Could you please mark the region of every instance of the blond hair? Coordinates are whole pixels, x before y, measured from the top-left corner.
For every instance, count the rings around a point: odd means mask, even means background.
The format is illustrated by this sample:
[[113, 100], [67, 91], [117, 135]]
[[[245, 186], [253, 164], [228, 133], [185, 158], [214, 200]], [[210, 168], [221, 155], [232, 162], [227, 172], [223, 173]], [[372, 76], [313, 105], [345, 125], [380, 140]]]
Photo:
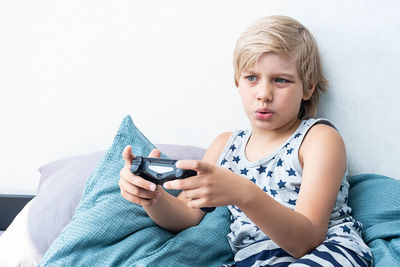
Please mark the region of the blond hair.
[[239, 79], [242, 72], [256, 65], [260, 57], [265, 53], [272, 52], [283, 56], [294, 57], [297, 62], [298, 73], [303, 83], [303, 89], [305, 92], [315, 84], [315, 89], [310, 99], [302, 101], [298, 117], [301, 119], [315, 117], [319, 100], [319, 93], [327, 90], [327, 81], [324, 77], [317, 45], [311, 33], [301, 24], [297, 21], [289, 17], [283, 16], [268, 16], [258, 20], [244, 31], [239, 38], [236, 44], [233, 55], [234, 75], [235, 84], [238, 88], [239, 83]]

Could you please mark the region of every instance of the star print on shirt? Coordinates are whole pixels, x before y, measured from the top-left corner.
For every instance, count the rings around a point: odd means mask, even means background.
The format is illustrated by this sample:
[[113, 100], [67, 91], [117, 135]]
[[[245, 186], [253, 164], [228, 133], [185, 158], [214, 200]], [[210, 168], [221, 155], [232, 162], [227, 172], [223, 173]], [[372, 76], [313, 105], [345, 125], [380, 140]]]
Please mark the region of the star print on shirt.
[[243, 168], [245, 169], [240, 170], [241, 174], [247, 175], [247, 174], [249, 170], [247, 168]]
[[297, 193], [299, 193], [300, 189], [300, 187], [295, 187], [295, 190], [293, 190]]
[[240, 157], [238, 156], [235, 157], [234, 155], [233, 161], [236, 161], [234, 162], [239, 163], [240, 159]]
[[297, 138], [301, 136], [301, 135], [302, 134], [298, 133], [293, 137], [296, 138]]
[[239, 136], [243, 138], [243, 136], [246, 134], [244, 133], [246, 132], [242, 131], [237, 135]]
[[296, 205], [296, 199], [294, 200], [289, 199], [288, 204], [292, 205]]
[[352, 229], [348, 228], [346, 225], [342, 226], [339, 227], [343, 229], [343, 232], [346, 232], [350, 234], [350, 230]]
[[239, 212], [242, 212], [241, 209], [236, 206], [232, 206], [232, 208]]
[[232, 150], [233, 153], [235, 149], [237, 149], [234, 143], [229, 149]]
[[259, 173], [260, 174], [265, 172], [266, 171], [266, 167], [260, 166], [260, 167], [256, 169]]
[[278, 184], [277, 182], [277, 184], [279, 187], [280, 190], [282, 188], [285, 187], [286, 182], [283, 182], [281, 179]]
[[255, 237], [250, 236], [252, 235], [247, 234], [248, 239], [250, 239], [254, 241], [256, 241]]
[[254, 178], [250, 179], [253, 183], [256, 183], [256, 179], [253, 177]]
[[286, 143], [284, 147], [285, 148], [287, 148], [290, 144], [291, 143]]
[[293, 148], [289, 148], [291, 149], [287, 150], [287, 155], [292, 154], [292, 152], [295, 150]]
[[295, 172], [291, 167], [290, 170], [285, 170], [287, 171], [289, 176], [296, 176]]
[[268, 194], [268, 190], [264, 185], [263, 191], [267, 192]]
[[273, 172], [271, 171], [269, 171], [267, 175], [268, 177], [272, 177]]
[[245, 221], [241, 221], [242, 225], [242, 226], [247, 224], [250, 225], [251, 223]]
[[228, 162], [225, 158], [221, 161], [221, 165], [223, 165]]
[[353, 222], [353, 226], [355, 229], [360, 230], [359, 227], [360, 229], [360, 226], [358, 222]]
[[273, 196], [274, 198], [276, 194], [277, 195], [278, 194], [276, 190], [271, 189], [270, 191]]
[[282, 166], [282, 165], [284, 161], [283, 162], [280, 158], [277, 163], [277, 166]]

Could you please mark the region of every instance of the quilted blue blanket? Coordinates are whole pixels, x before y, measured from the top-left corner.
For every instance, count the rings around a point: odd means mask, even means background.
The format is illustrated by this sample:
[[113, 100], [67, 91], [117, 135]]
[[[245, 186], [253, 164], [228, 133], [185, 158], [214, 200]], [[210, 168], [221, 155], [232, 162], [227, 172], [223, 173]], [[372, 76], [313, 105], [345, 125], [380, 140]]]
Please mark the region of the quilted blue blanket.
[[[97, 168], [88, 179], [82, 197], [72, 221], [67, 225], [45, 254], [39, 266], [220, 266], [226, 263], [232, 263], [233, 256], [225, 235], [229, 232], [229, 211], [225, 208], [217, 208], [214, 212], [207, 214], [199, 225], [183, 231], [176, 235], [159, 227], [150, 219], [142, 208], [123, 199], [120, 193], [118, 184], [120, 171], [124, 164], [121, 154], [124, 146], [131, 144], [135, 155], [148, 155], [153, 146], [134, 125], [131, 119], [129, 115], [123, 120], [112, 145]], [[350, 177], [349, 205], [353, 207], [353, 216], [364, 224], [363, 239], [371, 247], [376, 266], [400, 266], [400, 181], [387, 177], [371, 174]]]
[[400, 180], [397, 180], [383, 176], [374, 174], [364, 174], [351, 177], [350, 182], [349, 204], [353, 209], [353, 216], [363, 224], [363, 238], [366, 243], [372, 250], [374, 261], [374, 266], [380, 266], [384, 267], [395, 266], [400, 266]]
[[[96, 169], [87, 180], [83, 194], [74, 216], [70, 223], [63, 229], [60, 235], [52, 244], [44, 256], [39, 266], [220, 266], [233, 260], [232, 252], [226, 237], [229, 231], [229, 221], [230, 215], [227, 208], [219, 208], [205, 216], [199, 225], [187, 229], [177, 234], [172, 233], [157, 226], [146, 213], [143, 208], [126, 200], [120, 195], [119, 183], [119, 173], [124, 164], [121, 154], [124, 147], [129, 144], [136, 156], [142, 155], [146, 157], [154, 147], [133, 124], [130, 116], [126, 116], [122, 122], [112, 145]], [[175, 194], [178, 192], [169, 192]]]

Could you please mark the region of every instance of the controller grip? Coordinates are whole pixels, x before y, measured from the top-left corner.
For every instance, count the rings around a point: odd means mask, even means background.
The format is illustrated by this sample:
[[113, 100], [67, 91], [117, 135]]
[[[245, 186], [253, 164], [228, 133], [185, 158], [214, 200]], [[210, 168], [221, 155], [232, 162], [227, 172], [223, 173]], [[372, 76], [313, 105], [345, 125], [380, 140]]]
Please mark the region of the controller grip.
[[203, 212], [207, 212], [205, 213], [211, 212], [215, 210], [215, 207], [202, 207], [204, 208], [200, 208]]

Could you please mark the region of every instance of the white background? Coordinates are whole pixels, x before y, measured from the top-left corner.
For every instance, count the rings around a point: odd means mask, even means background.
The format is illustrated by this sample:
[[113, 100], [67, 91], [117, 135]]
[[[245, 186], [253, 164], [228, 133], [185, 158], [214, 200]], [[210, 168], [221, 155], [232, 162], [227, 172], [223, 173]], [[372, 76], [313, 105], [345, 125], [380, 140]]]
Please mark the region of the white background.
[[400, 128], [398, 108], [400, 101], [400, 30], [399, 1], [344, 1], [282, 1], [210, 1], [107, 1], [103, 0], [79, 1], [12, 1], [0, 0], [0, 193], [35, 193], [39, 175], [38, 168], [50, 161], [106, 149], [110, 145], [123, 117], [129, 113], [138, 127], [153, 143], [167, 143], [193, 145], [207, 147], [216, 135], [224, 131], [249, 127], [233, 82], [232, 53], [235, 42], [241, 32], [253, 21], [263, 16], [277, 14], [292, 16], [311, 30], [319, 44], [326, 75], [330, 82], [330, 92], [322, 97], [320, 115], [333, 121], [342, 133], [347, 146], [351, 174], [372, 172], [400, 178]]

